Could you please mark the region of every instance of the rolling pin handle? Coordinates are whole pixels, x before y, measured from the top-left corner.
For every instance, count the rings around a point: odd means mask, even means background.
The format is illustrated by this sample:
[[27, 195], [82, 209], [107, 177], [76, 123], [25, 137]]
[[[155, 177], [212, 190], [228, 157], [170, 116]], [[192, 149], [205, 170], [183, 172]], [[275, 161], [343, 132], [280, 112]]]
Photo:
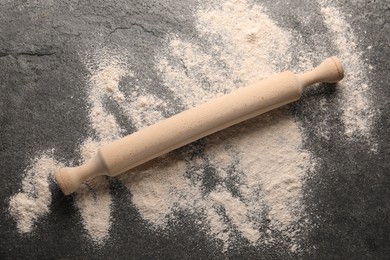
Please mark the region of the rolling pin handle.
[[99, 153], [86, 163], [80, 166], [74, 167], [66, 167], [59, 169], [55, 175], [56, 180], [64, 194], [68, 195], [76, 191], [82, 183], [94, 177], [101, 175], [108, 175], [108, 171]]
[[308, 72], [302, 74], [298, 74], [297, 77], [302, 89], [308, 86], [318, 83], [322, 82], [329, 83], [336, 83], [341, 80], [344, 76], [344, 72], [343, 67], [341, 63], [338, 58], [333, 56], [324, 60], [321, 64], [312, 70]]

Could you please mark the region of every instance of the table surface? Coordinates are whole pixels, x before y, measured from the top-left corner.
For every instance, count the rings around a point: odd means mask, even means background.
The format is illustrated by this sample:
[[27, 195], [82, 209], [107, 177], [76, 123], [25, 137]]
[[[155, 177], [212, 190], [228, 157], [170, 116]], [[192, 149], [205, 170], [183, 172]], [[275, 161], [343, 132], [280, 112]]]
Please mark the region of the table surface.
[[[358, 49], [362, 50], [361, 59], [374, 67], [368, 74], [372, 105], [376, 110], [370, 135], [376, 144], [376, 152], [371, 152], [366, 142], [358, 138], [348, 139], [340, 131], [340, 121], [334, 118], [329, 124], [332, 134], [329, 140], [318, 138], [310, 128], [324, 120], [311, 112], [319, 109], [315, 97], [305, 94], [309, 98], [288, 107], [306, 134], [305, 147], [322, 161], [317, 173], [307, 180], [304, 187], [304, 202], [308, 217], [316, 216], [315, 225], [302, 234], [299, 252], [293, 252], [277, 242], [267, 246], [251, 245], [242, 240], [234, 249], [224, 251], [196, 226], [189, 215], [179, 218], [176, 223], [163, 231], [152, 230], [128, 201], [129, 192], [114, 179], [110, 183], [114, 204], [114, 219], [109, 238], [103, 246], [97, 247], [86, 237], [73, 196], [64, 197], [55, 186], [49, 214], [39, 221], [30, 234], [19, 234], [15, 221], [8, 212], [9, 198], [20, 191], [25, 170], [38, 153], [55, 148], [55, 155], [64, 162], [77, 160], [75, 152], [90, 133], [85, 88], [88, 71], [80, 57], [95, 47], [110, 46], [122, 46], [136, 63], [138, 79], [148, 78], [154, 81], [157, 95], [162, 78], [153, 70], [154, 58], [165, 43], [166, 35], [172, 33], [190, 40], [199, 37], [195, 24], [195, 13], [199, 3], [188, 1], [100, 1], [1, 1], [0, 16], [0, 170], [1, 177], [0, 188], [1, 209], [0, 222], [0, 259], [39, 258], [228, 258], [284, 259], [293, 258], [316, 259], [364, 259], [368, 258], [385, 259], [390, 255], [390, 134], [389, 85], [388, 81], [389, 61], [389, 15], [390, 5], [388, 1], [338, 1], [332, 4], [343, 12], [355, 35]], [[253, 2], [263, 6], [270, 17], [282, 27], [300, 33], [308, 39], [324, 26], [320, 23], [306, 24], [301, 21], [307, 16], [322, 18], [316, 1], [301, 1], [292, 8], [288, 0], [277, 2], [266, 0]], [[338, 94], [331, 91], [320, 95], [331, 97]]]

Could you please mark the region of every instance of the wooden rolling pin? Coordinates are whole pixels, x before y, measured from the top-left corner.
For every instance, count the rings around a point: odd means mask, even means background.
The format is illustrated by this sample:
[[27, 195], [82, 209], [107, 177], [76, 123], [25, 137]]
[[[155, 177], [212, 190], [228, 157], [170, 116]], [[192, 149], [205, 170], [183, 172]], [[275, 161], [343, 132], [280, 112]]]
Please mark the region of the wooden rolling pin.
[[148, 161], [194, 141], [233, 125], [299, 99], [304, 87], [321, 82], [334, 83], [340, 81], [344, 75], [342, 65], [336, 57], [331, 57], [322, 62], [319, 66], [309, 72], [297, 75], [289, 71], [283, 72], [266, 79], [223, 96], [209, 101], [203, 104], [180, 113], [102, 147], [94, 158], [83, 165], [76, 167], [67, 167], [59, 169], [55, 177], [63, 193], [68, 195], [76, 191], [82, 182], [101, 175], [115, 176]]

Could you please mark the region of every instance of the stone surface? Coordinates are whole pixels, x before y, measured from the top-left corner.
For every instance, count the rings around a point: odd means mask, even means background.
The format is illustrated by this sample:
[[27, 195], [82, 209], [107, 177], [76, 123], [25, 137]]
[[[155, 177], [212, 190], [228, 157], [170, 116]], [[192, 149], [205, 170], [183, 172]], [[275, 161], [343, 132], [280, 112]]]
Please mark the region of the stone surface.
[[[52, 213], [42, 220], [33, 233], [26, 235], [18, 234], [15, 223], [7, 212], [8, 198], [20, 190], [23, 171], [38, 152], [56, 147], [55, 154], [66, 160], [74, 160], [77, 147], [89, 134], [86, 110], [85, 76], [88, 72], [80, 60], [80, 53], [93, 47], [119, 45], [134, 54], [130, 59], [141, 81], [150, 79], [156, 82], [156, 87], [149, 90], [170, 99], [172, 94], [160, 91], [161, 80], [152, 68], [153, 60], [168, 32], [179, 33], [184, 37], [196, 37], [193, 15], [196, 9], [196, 3], [189, 1], [103, 1], [99, 0], [77, 1], [22, 1], [0, 0], [0, 7], [0, 196], [1, 204], [0, 227], [0, 259], [41, 258], [173, 258], [179, 259], [196, 258], [230, 258], [285, 259], [295, 256], [281, 247], [258, 248], [247, 245], [237, 250], [223, 253], [206, 239], [206, 235], [191, 223], [191, 217], [182, 217], [175, 226], [163, 232], [154, 232], [147, 228], [134, 208], [126, 202], [128, 194], [122, 186], [112, 181], [114, 202], [114, 221], [110, 241], [101, 248], [94, 247], [83, 234], [79, 216], [73, 205], [72, 197], [64, 197], [59, 193], [53, 195]], [[351, 146], [341, 135], [334, 133], [328, 142], [321, 141], [307, 128], [308, 140], [306, 145], [323, 159], [320, 174], [307, 181], [305, 189], [311, 190], [305, 198], [309, 214], [320, 216], [317, 227], [310, 232], [306, 238], [304, 251], [300, 257], [307, 259], [359, 259], [371, 258], [386, 259], [390, 254], [390, 199], [390, 112], [389, 108], [390, 90], [388, 81], [389, 61], [389, 40], [390, 30], [388, 21], [390, 6], [388, 1], [358, 1], [344, 0], [336, 4], [349, 15], [348, 21], [357, 32], [361, 50], [373, 45], [372, 51], [364, 52], [363, 58], [376, 66], [369, 76], [375, 93], [375, 105], [380, 115], [376, 122], [373, 134], [379, 141], [377, 154], [370, 155], [363, 150], [364, 144], [359, 142]], [[287, 11], [283, 1], [277, 2], [265, 0], [261, 2], [272, 12], [271, 17], [287, 28], [301, 31], [310, 45], [310, 35], [324, 31], [323, 25], [314, 23], [309, 28], [301, 24], [297, 18], [319, 8], [310, 1], [305, 1]], [[317, 123], [322, 119], [310, 113], [315, 105], [310, 101], [298, 103], [290, 108], [308, 125]]]

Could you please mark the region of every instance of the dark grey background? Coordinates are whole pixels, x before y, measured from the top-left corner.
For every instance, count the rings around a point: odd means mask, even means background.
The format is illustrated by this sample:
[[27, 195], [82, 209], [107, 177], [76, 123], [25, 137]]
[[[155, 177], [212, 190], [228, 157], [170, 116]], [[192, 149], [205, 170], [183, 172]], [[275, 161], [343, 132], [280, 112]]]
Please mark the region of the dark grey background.
[[[161, 80], [151, 67], [167, 33], [178, 33], [182, 38], [197, 39], [197, 34], [194, 25], [195, 2], [187, 1], [56, 1], [10, 1], [0, 0], [0, 197], [1, 201], [0, 232], [0, 259], [39, 258], [231, 258], [283, 259], [297, 257], [308, 259], [388, 259], [390, 254], [390, 135], [389, 104], [390, 90], [388, 81], [389, 63], [389, 15], [390, 5], [388, 1], [339, 1], [337, 6], [345, 13], [357, 36], [360, 50], [373, 45], [373, 50], [364, 52], [362, 57], [376, 68], [369, 74], [377, 114], [373, 136], [379, 143], [377, 154], [368, 152], [364, 141], [347, 142], [341, 132], [334, 131], [327, 142], [317, 136], [310, 126], [318, 124], [327, 115], [335, 130], [340, 125], [337, 112], [317, 110], [317, 95], [326, 95], [330, 103], [334, 102], [334, 88], [319, 89], [305, 93], [305, 99], [290, 107], [308, 135], [305, 146], [323, 161], [317, 173], [306, 181], [304, 202], [309, 213], [320, 217], [317, 222], [318, 226], [310, 229], [303, 238], [303, 253], [293, 255], [283, 243], [256, 247], [239, 240], [235, 249], [223, 254], [219, 245], [208, 240], [206, 235], [192, 224], [190, 215], [179, 219], [178, 223], [163, 232], [154, 231], [148, 228], [133, 206], [128, 204], [128, 192], [113, 178], [111, 183], [114, 200], [113, 225], [108, 243], [101, 248], [94, 247], [83, 232], [78, 213], [73, 206], [72, 197], [63, 197], [55, 186], [50, 214], [43, 218], [32, 234], [20, 235], [7, 211], [8, 199], [20, 189], [24, 170], [37, 153], [56, 147], [55, 156], [70, 161], [78, 159], [75, 151], [82, 141], [91, 134], [87, 118], [85, 78], [88, 73], [79, 58], [79, 52], [103, 46], [123, 46], [132, 50], [135, 73], [141, 77], [153, 79], [154, 85], [149, 89], [169, 100], [174, 100], [171, 93], [159, 93]], [[295, 8], [286, 8], [286, 1], [266, 1], [260, 1], [267, 8], [272, 18], [282, 26], [300, 32], [310, 45], [311, 36], [324, 31], [318, 7], [313, 1], [294, 1]], [[309, 27], [300, 23], [299, 17], [308, 15], [313, 20]], [[132, 131], [131, 123], [123, 123], [128, 132]]]

